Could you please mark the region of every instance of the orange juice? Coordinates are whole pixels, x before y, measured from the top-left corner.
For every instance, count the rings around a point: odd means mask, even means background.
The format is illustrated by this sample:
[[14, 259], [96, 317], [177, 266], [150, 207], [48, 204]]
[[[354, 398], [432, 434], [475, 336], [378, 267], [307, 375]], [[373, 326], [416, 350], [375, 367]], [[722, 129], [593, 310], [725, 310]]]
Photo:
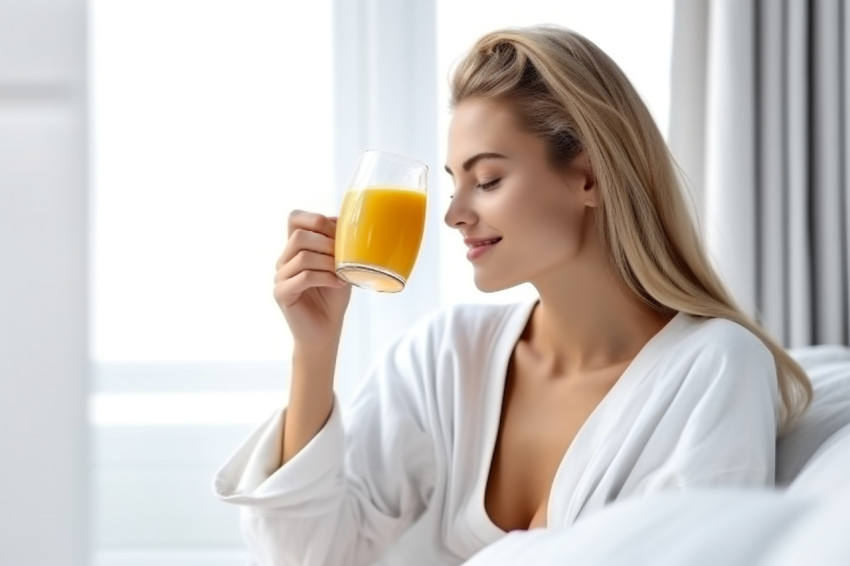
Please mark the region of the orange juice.
[[426, 193], [415, 189], [390, 186], [370, 186], [365, 188], [350, 190], [345, 193], [336, 229], [335, 256], [338, 273], [352, 283], [382, 291], [397, 291], [402, 289], [413, 268], [423, 236], [426, 210]]

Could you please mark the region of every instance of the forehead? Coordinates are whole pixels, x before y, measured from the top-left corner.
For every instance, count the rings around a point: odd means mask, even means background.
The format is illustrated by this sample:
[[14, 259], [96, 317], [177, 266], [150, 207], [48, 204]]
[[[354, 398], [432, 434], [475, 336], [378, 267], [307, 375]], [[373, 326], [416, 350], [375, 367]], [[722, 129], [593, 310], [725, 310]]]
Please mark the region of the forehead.
[[450, 124], [448, 135], [449, 154], [471, 144], [492, 143], [506, 137], [520, 133], [514, 113], [507, 104], [491, 100], [473, 99], [467, 99], [458, 104], [453, 113]]
[[525, 161], [527, 153], [543, 151], [543, 141], [521, 129], [514, 110], [506, 103], [497, 101], [477, 99], [467, 99], [458, 104], [453, 113], [449, 128], [446, 160], [448, 167], [457, 172], [465, 160], [478, 153], [493, 152], [507, 155], [513, 160]]

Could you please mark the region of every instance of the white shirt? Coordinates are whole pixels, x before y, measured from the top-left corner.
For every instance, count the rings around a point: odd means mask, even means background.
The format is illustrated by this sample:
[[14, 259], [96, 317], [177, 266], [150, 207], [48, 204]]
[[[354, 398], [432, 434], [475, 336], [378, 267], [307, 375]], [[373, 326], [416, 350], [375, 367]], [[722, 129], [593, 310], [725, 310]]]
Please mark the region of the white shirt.
[[[362, 383], [350, 406], [342, 409], [336, 399], [327, 423], [301, 452], [279, 469], [284, 413], [278, 413], [259, 428], [222, 467], [215, 479], [214, 490], [221, 499], [243, 506], [243, 533], [253, 557], [261, 566], [324, 566], [369, 564], [427, 509], [433, 545], [448, 563], [458, 564], [507, 534], [489, 519], [484, 506], [484, 494], [497, 435], [507, 368], [514, 348], [529, 319], [536, 300], [512, 305], [460, 305], [426, 318], [395, 343]], [[552, 484], [547, 511], [548, 527], [563, 527], [617, 499], [658, 491], [710, 486], [772, 485], [774, 480], [775, 442], [779, 400], [774, 359], [764, 344], [744, 327], [725, 319], [702, 319], [679, 312], [637, 355], [577, 433], [559, 465]]]

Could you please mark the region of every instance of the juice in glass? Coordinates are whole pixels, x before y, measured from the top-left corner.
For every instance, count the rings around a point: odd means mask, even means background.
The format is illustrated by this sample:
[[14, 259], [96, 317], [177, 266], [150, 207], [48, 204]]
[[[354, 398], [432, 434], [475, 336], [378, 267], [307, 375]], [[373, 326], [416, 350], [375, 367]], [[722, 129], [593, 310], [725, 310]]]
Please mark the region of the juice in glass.
[[394, 292], [402, 290], [408, 279], [415, 263], [423, 236], [426, 214], [426, 193], [420, 189], [387, 185], [373, 185], [362, 188], [349, 189], [344, 196], [340, 214], [337, 221], [335, 251], [336, 269], [339, 276], [357, 286], [379, 291]]

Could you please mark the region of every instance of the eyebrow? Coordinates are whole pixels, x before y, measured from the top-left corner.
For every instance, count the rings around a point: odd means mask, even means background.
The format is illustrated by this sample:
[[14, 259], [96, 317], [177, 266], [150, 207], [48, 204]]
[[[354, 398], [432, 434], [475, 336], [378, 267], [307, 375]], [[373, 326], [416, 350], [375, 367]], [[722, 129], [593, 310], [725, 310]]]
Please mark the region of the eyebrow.
[[[493, 152], [482, 152], [471, 157], [464, 162], [462, 166], [463, 170], [467, 172], [479, 161], [485, 159], [507, 159], [507, 156]], [[453, 173], [449, 166], [445, 165], [446, 172], [453, 177]]]

